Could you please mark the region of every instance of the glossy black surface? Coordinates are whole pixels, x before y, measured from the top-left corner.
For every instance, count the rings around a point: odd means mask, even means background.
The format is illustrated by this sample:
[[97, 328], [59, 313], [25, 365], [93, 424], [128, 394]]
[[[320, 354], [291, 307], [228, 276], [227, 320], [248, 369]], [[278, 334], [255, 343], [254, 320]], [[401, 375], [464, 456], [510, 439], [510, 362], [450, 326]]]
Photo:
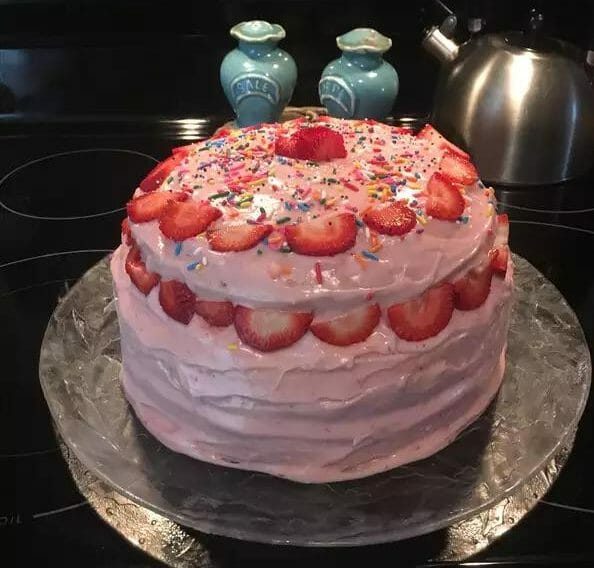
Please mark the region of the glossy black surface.
[[[13, 116], [0, 121], [0, 220], [0, 341], [3, 365], [0, 381], [0, 541], [5, 551], [13, 548], [23, 560], [28, 557], [55, 565], [106, 566], [154, 566], [159, 565], [124, 540], [98, 516], [78, 492], [60, 454], [38, 382], [37, 365], [41, 339], [46, 323], [59, 299], [81, 274], [117, 245], [123, 212], [115, 210], [129, 198], [133, 187], [154, 161], [167, 155], [171, 147], [208, 134], [220, 121], [160, 121], [151, 119], [75, 120], [37, 120]], [[592, 348], [594, 333], [594, 177], [561, 186], [498, 191], [502, 211], [508, 211], [511, 221], [511, 247], [541, 270], [560, 289], [579, 316]], [[583, 418], [572, 457], [549, 495], [521, 523], [473, 560], [474, 566], [591, 565], [594, 561], [594, 487], [591, 470], [594, 418], [591, 402]], [[437, 566], [430, 562], [440, 548], [441, 534], [390, 545], [338, 550], [305, 550], [251, 544], [198, 534], [215, 566], [340, 566], [350, 562], [372, 566]]]
[[[172, 116], [225, 112], [227, 106], [218, 83], [218, 69], [223, 56], [236, 44], [228, 34], [229, 28], [240, 21], [258, 18], [278, 22], [286, 28], [287, 37], [281, 44], [295, 59], [300, 73], [292, 104], [307, 105], [317, 103], [317, 83], [324, 66], [338, 55], [335, 37], [355, 27], [367, 26], [376, 28], [393, 39], [393, 47], [384, 57], [397, 68], [400, 78], [400, 91], [395, 108], [395, 113], [429, 112], [439, 65], [420, 48], [423, 28], [440, 22], [444, 15], [433, 0], [418, 0], [388, 4], [382, 0], [195, 0], [3, 0], [0, 4], [0, 112], [104, 113], [149, 113]], [[585, 48], [592, 33], [592, 8], [590, 0], [571, 0], [567, 3], [554, 0], [499, 2], [492, 0], [446, 0], [446, 4], [460, 16], [456, 37], [460, 42], [468, 38], [467, 23], [469, 13], [486, 19], [485, 31], [525, 29], [530, 6], [537, 4], [543, 9], [545, 20], [543, 33], [561, 37]]]

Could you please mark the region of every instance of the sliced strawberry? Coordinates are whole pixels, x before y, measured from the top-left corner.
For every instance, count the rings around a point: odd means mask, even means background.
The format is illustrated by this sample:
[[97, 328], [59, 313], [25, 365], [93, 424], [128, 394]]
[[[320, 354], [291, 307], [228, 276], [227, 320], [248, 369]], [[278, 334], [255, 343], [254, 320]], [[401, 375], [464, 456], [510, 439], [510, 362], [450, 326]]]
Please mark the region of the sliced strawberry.
[[162, 192], [155, 192], [135, 198], [127, 203], [127, 212], [130, 220], [135, 223], [139, 223], [151, 221], [159, 218], [167, 206], [171, 202], [187, 200], [188, 195], [183, 192], [176, 192], [164, 191]]
[[217, 208], [204, 201], [199, 202], [190, 200], [185, 202], [178, 202], [170, 203], [163, 211], [159, 221], [159, 227], [164, 236], [176, 241], [182, 241], [202, 233], [211, 223], [222, 215], [222, 212]]
[[123, 218], [121, 225], [121, 230], [123, 241], [126, 245], [131, 246], [134, 241], [132, 236], [128, 218]]
[[417, 220], [414, 211], [404, 204], [397, 202], [385, 207], [369, 209], [363, 216], [363, 221], [373, 230], [381, 234], [392, 235], [403, 235], [411, 231], [416, 225]]
[[313, 256], [332, 256], [345, 251], [353, 247], [356, 241], [357, 229], [355, 216], [351, 213], [341, 213], [314, 219], [298, 224], [287, 226], [285, 230], [285, 235], [288, 243], [292, 250], [299, 254]]
[[442, 157], [439, 168], [441, 172], [454, 182], [466, 185], [474, 184], [478, 179], [478, 174], [476, 169], [470, 161], [455, 154], [447, 151]]
[[495, 237], [494, 248], [496, 248], [502, 245], [507, 245], [509, 237], [509, 220], [507, 214], [501, 214], [497, 216], [497, 222], [496, 233]]
[[223, 137], [228, 136], [232, 131], [231, 129], [224, 127], [220, 127], [220, 128], [216, 130], [212, 137], [210, 139], [212, 140]]
[[379, 322], [381, 313], [380, 307], [377, 303], [370, 305], [364, 305], [343, 315], [328, 321], [316, 322], [312, 324], [310, 328], [313, 334], [321, 340], [332, 345], [343, 346], [365, 341], [374, 330]]
[[181, 160], [189, 155], [194, 145], [190, 144], [191, 145], [179, 146], [172, 149], [172, 155], [179, 159], [181, 162]]
[[264, 309], [252, 309], [242, 306], [237, 306], [235, 310], [234, 324], [241, 341], [261, 351], [272, 351], [287, 347], [297, 341], [306, 333], [313, 318], [312, 313], [302, 312], [288, 312]]
[[158, 283], [161, 277], [157, 274], [147, 270], [145, 264], [142, 260], [139, 249], [135, 246], [132, 246], [127, 255], [125, 262], [125, 269], [131, 280], [138, 290], [146, 296]]
[[427, 215], [437, 219], [454, 221], [460, 217], [464, 211], [465, 205], [464, 199], [458, 189], [443, 175], [439, 172], [435, 172], [431, 177], [428, 182], [426, 191], [428, 195], [425, 207]]
[[491, 266], [495, 272], [501, 275], [505, 275], [507, 268], [510, 252], [508, 244], [509, 232], [509, 220], [507, 214], [497, 215], [497, 224], [493, 248], [490, 252], [491, 258]]
[[276, 155], [288, 157], [297, 158], [296, 151], [297, 153], [297, 140], [295, 137], [285, 136], [276, 136], [275, 143], [274, 152]]
[[206, 234], [211, 249], [222, 252], [229, 251], [243, 251], [253, 247], [272, 232], [273, 228], [271, 225], [255, 225], [243, 224], [217, 223], [209, 228]]
[[473, 310], [481, 306], [486, 300], [489, 295], [493, 271], [490, 262], [487, 262], [482, 265], [469, 271], [465, 276], [454, 282], [455, 294], [455, 307], [460, 310]]
[[297, 134], [300, 151], [307, 153], [309, 152], [311, 157], [305, 158], [317, 161], [328, 161], [339, 158], [345, 158], [347, 154], [344, 144], [344, 140], [341, 134], [325, 126], [315, 126], [308, 128], [300, 129]]
[[509, 257], [509, 247], [506, 245], [501, 245], [490, 252], [491, 264], [491, 268], [497, 273], [501, 275], [505, 275], [507, 270], [508, 263]]
[[232, 303], [228, 301], [211, 301], [197, 300], [195, 306], [195, 312], [200, 316], [208, 323], [212, 326], [219, 327], [225, 327], [231, 325], [234, 319], [234, 313], [235, 309]]
[[161, 185], [167, 178], [171, 172], [179, 163], [183, 157], [183, 156], [175, 154], [156, 165], [139, 185], [140, 189], [145, 193], [152, 192], [159, 188]]
[[174, 280], [161, 281], [159, 291], [159, 302], [164, 311], [168, 316], [185, 325], [189, 323], [194, 313], [196, 298], [192, 291], [184, 284]]
[[464, 159], [468, 159], [471, 157], [468, 154], [448, 140], [433, 127], [429, 124], [426, 124], [417, 135], [418, 138], [424, 139], [441, 149], [450, 151]]
[[452, 316], [454, 305], [454, 286], [449, 283], [443, 283], [428, 290], [420, 297], [401, 303], [392, 305], [388, 309], [388, 319], [391, 327], [398, 337], [407, 341], [421, 341], [436, 335], [447, 326]]
[[284, 137], [277, 137], [275, 144], [275, 154], [303, 160], [322, 161], [328, 161], [333, 159], [346, 157], [346, 149], [344, 145], [344, 140], [341, 134], [325, 126], [320, 125], [299, 129], [288, 138]]

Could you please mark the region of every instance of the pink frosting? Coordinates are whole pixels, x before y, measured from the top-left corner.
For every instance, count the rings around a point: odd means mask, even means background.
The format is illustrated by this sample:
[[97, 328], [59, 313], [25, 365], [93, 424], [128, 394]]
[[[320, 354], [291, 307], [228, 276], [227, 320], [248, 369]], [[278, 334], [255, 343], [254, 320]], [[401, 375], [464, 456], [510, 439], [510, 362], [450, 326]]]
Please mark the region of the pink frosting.
[[398, 339], [383, 321], [367, 341], [347, 347], [333, 347], [308, 334], [290, 348], [263, 354], [241, 344], [238, 349], [228, 349], [229, 342], [238, 342], [234, 328], [215, 329], [196, 317], [186, 327], [168, 318], [159, 307], [156, 289], [146, 299], [130, 282], [122, 267], [126, 249], [120, 246], [112, 261], [121, 335], [124, 386], [128, 397], [147, 429], [169, 447], [205, 461], [266, 472], [303, 482], [326, 482], [365, 476], [425, 457], [445, 446], [486, 407], [498, 388], [503, 374], [502, 360], [509, 318], [512, 271], [511, 263], [505, 279], [494, 278], [491, 292], [483, 307], [469, 312], [455, 311], [449, 325], [435, 337], [423, 342], [407, 342]]
[[[264, 354], [240, 342], [234, 327], [215, 328], [196, 315], [186, 327], [166, 316], [159, 303], [157, 287], [146, 298], [134, 286], [123, 269], [128, 247], [123, 244], [112, 257], [112, 269], [120, 324], [123, 361], [122, 377], [126, 395], [146, 428], [170, 448], [199, 459], [228, 466], [265, 472], [303, 482], [325, 482], [362, 477], [428, 456], [443, 447], [480, 414], [498, 390], [503, 374], [505, 345], [510, 312], [513, 267], [510, 260], [505, 278], [494, 276], [489, 297], [479, 309], [464, 312], [455, 310], [447, 327], [427, 341], [409, 342], [399, 339], [386, 322], [386, 306], [418, 296], [442, 280], [454, 280], [484, 260], [493, 243], [496, 224], [493, 193], [479, 182], [464, 189], [466, 208], [458, 222], [442, 221], [426, 217], [424, 191], [444, 152], [429, 141], [402, 134], [386, 125], [329, 119], [325, 124], [343, 134], [348, 158], [317, 164], [275, 156], [273, 148], [275, 136], [303, 127], [299, 121], [234, 132], [228, 137], [195, 145], [159, 190], [188, 191], [196, 201], [207, 199], [223, 211], [223, 222], [246, 221], [271, 223], [281, 233], [283, 216], [289, 224], [349, 210], [360, 219], [367, 206], [382, 207], [397, 196], [418, 213], [418, 226], [404, 237], [378, 236], [381, 246], [373, 249], [377, 261], [361, 255], [372, 247], [370, 231], [361, 225], [353, 249], [330, 257], [311, 257], [283, 251], [264, 242], [244, 252], [212, 252], [204, 234], [177, 244], [163, 236], [156, 221], [130, 225], [148, 269], [186, 284], [203, 300], [225, 299], [246, 306], [309, 310], [324, 319], [373, 299], [382, 307], [382, 321], [365, 341], [344, 347], [328, 345], [309, 333], [288, 348]], [[315, 263], [321, 266], [322, 282], [316, 276]], [[232, 189], [235, 198], [221, 194]]]

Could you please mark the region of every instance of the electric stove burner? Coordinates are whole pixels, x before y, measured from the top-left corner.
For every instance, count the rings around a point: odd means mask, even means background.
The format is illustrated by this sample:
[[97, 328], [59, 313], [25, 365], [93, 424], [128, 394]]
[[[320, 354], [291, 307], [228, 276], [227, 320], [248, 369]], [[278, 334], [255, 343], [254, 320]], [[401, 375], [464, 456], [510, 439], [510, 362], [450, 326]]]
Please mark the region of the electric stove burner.
[[26, 457], [45, 454], [55, 450], [56, 444], [52, 429], [48, 420], [49, 416], [37, 376], [39, 345], [49, 318], [58, 299], [83, 272], [106, 254], [109, 250], [91, 251], [82, 250], [41, 256], [0, 265], [0, 321], [4, 322], [0, 329], [0, 343], [3, 348], [3, 371], [0, 377], [2, 392], [0, 399], [0, 459]]
[[[2, 371], [0, 378], [0, 542], [43, 563], [94, 566], [161, 566], [151, 556], [172, 565], [209, 567], [246, 566], [324, 566], [350, 564], [391, 565], [396, 557], [400, 565], [416, 565], [435, 555], [430, 541], [413, 539], [397, 546], [387, 545], [337, 551], [275, 548], [200, 534], [178, 527], [130, 503], [83, 471], [73, 469], [73, 461], [60, 452], [39, 385], [38, 358], [43, 333], [57, 302], [74, 282], [118, 244], [123, 207], [135, 187], [157, 160], [170, 154], [171, 147], [187, 144], [184, 121], [130, 121], [123, 125], [103, 120], [95, 122], [59, 121], [47, 128], [11, 125], [11, 137], [0, 136], [0, 342], [2, 346]], [[483, 541], [475, 543], [473, 560], [495, 566], [521, 566], [526, 558], [560, 566], [594, 565], [594, 496], [589, 459], [594, 441], [592, 402], [586, 410], [570, 457], [554, 485], [532, 512], [521, 520], [515, 508], [507, 507], [480, 522], [491, 546], [479, 553]], [[512, 249], [529, 260], [558, 287], [578, 315], [591, 345], [594, 331], [594, 267], [590, 261], [594, 242], [594, 195], [591, 178], [548, 188], [518, 188], [498, 190], [501, 211], [510, 213]], [[218, 125], [205, 120], [200, 136], [210, 133]], [[537, 489], [534, 500], [544, 495]], [[444, 542], [438, 534], [433, 542]]]
[[561, 224], [553, 223], [549, 223], [530, 220], [515, 220], [511, 222], [517, 225], [525, 224], [523, 225], [530, 225], [546, 227], [556, 229], [562, 229], [570, 231], [575, 231], [579, 233], [583, 233], [587, 235], [594, 235], [594, 230], [582, 228], [578, 226], [573, 226]]
[[6, 174], [0, 181], [0, 206], [10, 212], [23, 217], [44, 220], [71, 220], [98, 217], [121, 211], [123, 203], [122, 197], [131, 193], [130, 188], [135, 187], [158, 160], [150, 155], [134, 150], [111, 148], [90, 148], [57, 153], [37, 158], [20, 165]]
[[578, 214], [589, 213], [594, 211], [594, 207], [592, 207], [581, 209], [570, 209], [566, 210], [562, 209], [547, 209], [530, 207], [508, 204], [510, 203], [506, 203], [499, 206], [503, 209], [512, 209], [522, 211], [532, 212], [539, 213], [546, 213], [558, 215], [569, 214]]
[[108, 250], [91, 251], [82, 250], [46, 255], [0, 264], [0, 336], [3, 356], [0, 380], [0, 467], [4, 473], [11, 472], [10, 478], [19, 481], [17, 490], [5, 483], [0, 483], [0, 512], [23, 523], [78, 506], [85, 501], [71, 482], [58, 447], [37, 375], [40, 342], [53, 308], [59, 299], [85, 270], [107, 254]]
[[583, 190], [584, 185], [592, 184], [594, 177], [594, 172], [591, 172], [587, 178], [550, 186], [543, 186], [524, 188], [502, 188], [497, 191], [497, 196], [500, 208], [533, 213], [547, 213], [556, 215], [589, 213], [594, 211], [594, 192]]

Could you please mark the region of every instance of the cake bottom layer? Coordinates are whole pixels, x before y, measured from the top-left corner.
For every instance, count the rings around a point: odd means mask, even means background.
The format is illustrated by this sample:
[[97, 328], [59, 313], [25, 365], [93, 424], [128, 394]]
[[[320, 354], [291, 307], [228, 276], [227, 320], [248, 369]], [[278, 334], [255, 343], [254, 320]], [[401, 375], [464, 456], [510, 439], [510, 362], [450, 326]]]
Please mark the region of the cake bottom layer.
[[[143, 425], [162, 443], [173, 450], [203, 461], [235, 468], [264, 472], [280, 477], [308, 483], [323, 483], [360, 478], [389, 470], [401, 465], [428, 457], [449, 445], [462, 431], [482, 414], [495, 396], [501, 384], [505, 365], [505, 358], [503, 352], [497, 364], [490, 374], [478, 381], [475, 389], [435, 415], [431, 415], [395, 436], [381, 437], [348, 455], [345, 459], [333, 462], [327, 460], [324, 451], [325, 443], [317, 440], [317, 451], [309, 452], [296, 450], [292, 441], [280, 438], [276, 440], [277, 448], [263, 449], [256, 440], [246, 444], [246, 439], [240, 442], [242, 449], [235, 447], [237, 443], [232, 437], [227, 441], [214, 444], [203, 440], [202, 419], [193, 413], [190, 402], [186, 396], [172, 388], [165, 388], [163, 394], [143, 384], [139, 385], [123, 370], [122, 378], [126, 396]], [[270, 454], [278, 454], [278, 461], [270, 460]]]
[[270, 354], [261, 354], [241, 345], [230, 352], [228, 341], [238, 341], [233, 328], [214, 329], [195, 316], [188, 327], [169, 319], [159, 307], [155, 289], [146, 298], [132, 286], [123, 269], [124, 249], [118, 250], [112, 261], [120, 328], [123, 364], [122, 378], [125, 394], [142, 423], [154, 436], [171, 449], [206, 462], [248, 470], [259, 471], [302, 482], [322, 483], [364, 477], [430, 456], [447, 445], [483, 412], [498, 390], [504, 373], [506, 336], [511, 308], [512, 264], [505, 279], [494, 278], [489, 298], [481, 307], [470, 312], [455, 311], [447, 328], [426, 342], [412, 343], [398, 340], [383, 321], [368, 341], [345, 348], [323, 345], [310, 333], [292, 347]]

